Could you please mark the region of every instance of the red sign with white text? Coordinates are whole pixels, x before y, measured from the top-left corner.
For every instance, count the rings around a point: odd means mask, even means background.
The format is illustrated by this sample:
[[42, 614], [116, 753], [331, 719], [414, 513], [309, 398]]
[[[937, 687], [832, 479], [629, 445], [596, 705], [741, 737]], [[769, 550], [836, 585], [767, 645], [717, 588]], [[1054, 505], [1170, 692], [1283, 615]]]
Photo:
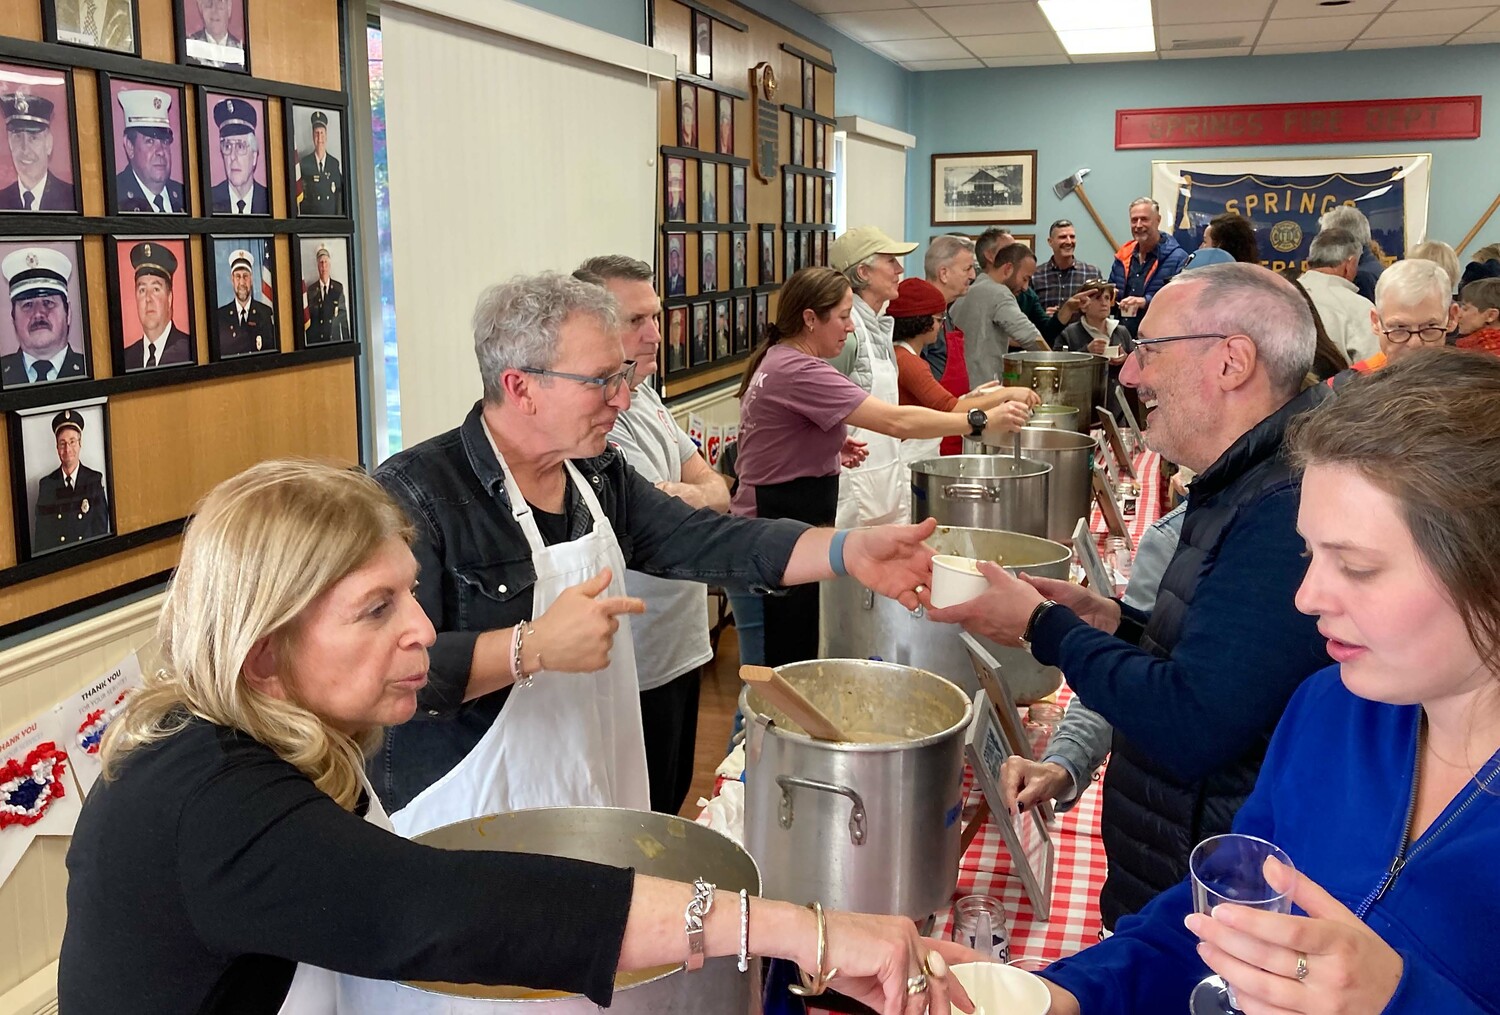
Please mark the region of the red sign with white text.
[[1116, 149], [1186, 148], [1264, 145], [1299, 145], [1383, 141], [1469, 139], [1480, 137], [1481, 99], [1480, 95], [1351, 101], [1116, 110]]

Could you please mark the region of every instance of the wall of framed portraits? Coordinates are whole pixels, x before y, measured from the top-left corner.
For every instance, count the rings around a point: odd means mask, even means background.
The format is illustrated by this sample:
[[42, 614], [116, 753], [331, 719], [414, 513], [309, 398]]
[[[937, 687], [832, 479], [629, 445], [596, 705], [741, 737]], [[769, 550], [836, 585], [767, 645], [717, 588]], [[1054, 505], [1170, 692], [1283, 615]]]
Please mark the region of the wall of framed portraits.
[[654, 44], [677, 57], [678, 79], [659, 86], [660, 165], [657, 260], [664, 307], [660, 373], [668, 399], [693, 394], [737, 376], [775, 309], [777, 288], [797, 268], [827, 263], [834, 211], [833, 130], [835, 66], [828, 50], [736, 4], [703, 0], [661, 0], [654, 6]]
[[[0, 157], [0, 409], [8, 468], [0, 473], [0, 636], [159, 579], [175, 558], [176, 537], [197, 500], [213, 483], [266, 456], [303, 453], [354, 463], [360, 457], [355, 375], [357, 349], [343, 34], [337, 0], [27, 0], [0, 0], [0, 111], [9, 144]], [[319, 406], [318, 412], [287, 413], [286, 405]]]

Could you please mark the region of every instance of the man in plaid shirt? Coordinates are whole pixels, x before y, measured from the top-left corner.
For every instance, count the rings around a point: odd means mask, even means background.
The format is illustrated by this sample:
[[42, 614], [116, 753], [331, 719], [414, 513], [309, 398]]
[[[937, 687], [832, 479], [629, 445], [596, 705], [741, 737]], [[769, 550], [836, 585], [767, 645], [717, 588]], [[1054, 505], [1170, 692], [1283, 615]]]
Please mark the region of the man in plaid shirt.
[[1106, 276], [1095, 266], [1075, 259], [1076, 239], [1075, 229], [1070, 220], [1059, 219], [1049, 227], [1047, 242], [1053, 253], [1048, 261], [1038, 266], [1031, 283], [1047, 313], [1051, 314], [1079, 289], [1087, 279]]

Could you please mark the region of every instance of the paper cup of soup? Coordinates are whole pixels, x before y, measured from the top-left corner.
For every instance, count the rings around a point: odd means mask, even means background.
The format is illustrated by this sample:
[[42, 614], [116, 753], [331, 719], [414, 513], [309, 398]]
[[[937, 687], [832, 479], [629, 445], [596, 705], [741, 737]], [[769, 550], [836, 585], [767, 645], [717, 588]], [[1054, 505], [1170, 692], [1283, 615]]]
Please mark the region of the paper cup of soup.
[[951, 966], [951, 972], [963, 986], [976, 1006], [976, 1015], [1047, 1015], [1050, 1008], [1050, 994], [1041, 979], [1032, 973], [1002, 963], [964, 963]]
[[936, 555], [933, 559], [933, 577], [930, 601], [935, 608], [945, 608], [969, 601], [984, 592], [988, 586], [988, 580], [979, 570], [978, 561], [971, 558], [953, 555]]

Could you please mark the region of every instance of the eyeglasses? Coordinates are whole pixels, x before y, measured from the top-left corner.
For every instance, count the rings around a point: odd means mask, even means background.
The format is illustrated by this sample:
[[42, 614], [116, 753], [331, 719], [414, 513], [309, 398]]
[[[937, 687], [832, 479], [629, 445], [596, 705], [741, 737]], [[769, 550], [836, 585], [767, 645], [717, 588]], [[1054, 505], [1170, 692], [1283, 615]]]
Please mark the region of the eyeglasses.
[[622, 370], [604, 377], [596, 377], [546, 369], [525, 367], [519, 368], [521, 372], [538, 376], [561, 378], [599, 388], [603, 393], [605, 402], [613, 400], [618, 394], [622, 386], [630, 384], [634, 379], [637, 367], [635, 361], [629, 361]]
[[1406, 344], [1413, 336], [1417, 336], [1424, 344], [1434, 344], [1445, 339], [1448, 332], [1446, 324], [1431, 324], [1416, 328], [1399, 327], [1386, 330], [1382, 319], [1380, 332], [1394, 344]]
[[1121, 339], [1121, 345], [1126, 353], [1130, 354], [1149, 346], [1178, 341], [1196, 339], [1227, 339], [1229, 335], [1217, 333], [1210, 333], [1190, 334], [1144, 339], [1139, 339], [1127, 332]]
[[220, 150], [222, 154], [227, 155], [241, 156], [250, 151], [252, 146], [248, 141], [241, 139], [222, 139], [220, 142]]

